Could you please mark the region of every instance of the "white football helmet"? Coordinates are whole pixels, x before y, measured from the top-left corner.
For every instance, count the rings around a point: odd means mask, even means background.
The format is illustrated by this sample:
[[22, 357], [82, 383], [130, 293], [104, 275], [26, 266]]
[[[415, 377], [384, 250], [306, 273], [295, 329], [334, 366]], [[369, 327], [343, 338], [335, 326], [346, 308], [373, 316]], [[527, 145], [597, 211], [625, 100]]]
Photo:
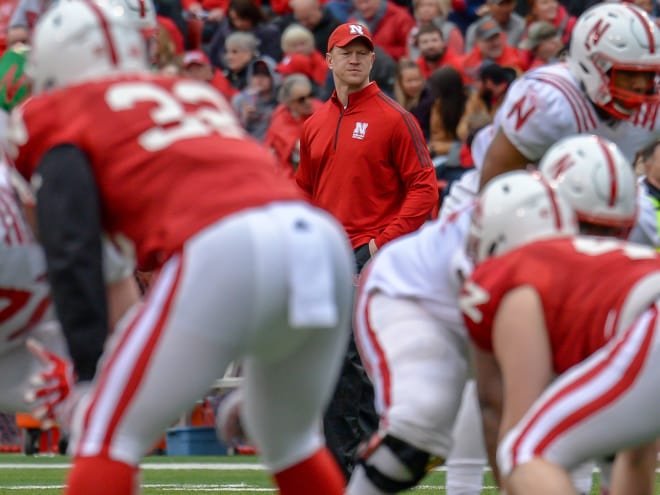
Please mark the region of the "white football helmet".
[[620, 235], [625, 237], [636, 222], [637, 214], [636, 188], [637, 184], [633, 169], [619, 149], [613, 142], [594, 135], [580, 135], [563, 139], [548, 149], [539, 164], [539, 170], [545, 177], [556, 181], [559, 191], [575, 211], [580, 222], [605, 227], [620, 229]]
[[28, 59], [27, 72], [32, 82], [33, 95], [46, 90], [120, 73], [145, 71], [149, 68], [146, 45], [140, 31], [124, 16], [120, 16], [109, 7], [83, 0], [69, 0], [58, 3], [42, 15], [35, 28], [32, 39], [32, 48]]
[[[112, 11], [114, 15], [125, 18], [127, 21], [138, 29], [153, 32], [157, 27], [157, 16], [154, 4], [152, 0], [91, 0], [95, 3]], [[70, 0], [59, 0], [62, 1], [72, 1]], [[76, 2], [81, 0], [72, 0]]]
[[574, 213], [568, 203], [556, 190], [556, 185], [546, 179], [537, 172], [518, 170], [500, 175], [488, 182], [478, 197], [472, 217], [467, 249], [469, 255], [477, 264], [491, 256], [498, 256], [526, 243], [546, 238], [578, 234], [578, 224]]
[[584, 12], [579, 18], [572, 32], [568, 60], [571, 71], [583, 85], [590, 100], [613, 116], [619, 119], [626, 119], [633, 115], [642, 104], [658, 102], [657, 77], [650, 79], [646, 95], [618, 88], [613, 85], [613, 73], [618, 70], [649, 72], [657, 73], [660, 69], [660, 30], [647, 14], [641, 9], [627, 2], [616, 3], [604, 2], [596, 5]]

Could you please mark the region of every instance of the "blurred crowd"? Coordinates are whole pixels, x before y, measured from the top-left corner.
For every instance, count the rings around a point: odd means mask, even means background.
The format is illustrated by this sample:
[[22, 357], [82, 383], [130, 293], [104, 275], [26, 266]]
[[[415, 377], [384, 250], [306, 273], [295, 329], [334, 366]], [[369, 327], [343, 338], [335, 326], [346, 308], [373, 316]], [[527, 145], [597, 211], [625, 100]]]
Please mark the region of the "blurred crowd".
[[[473, 165], [469, 145], [475, 132], [490, 122], [510, 83], [523, 72], [563, 58], [577, 16], [595, 0], [387, 0], [155, 0], [158, 26], [151, 34], [151, 59], [154, 69], [165, 74], [178, 74], [209, 82], [228, 98], [246, 130], [256, 139], [267, 144], [276, 155], [285, 174], [293, 175], [299, 160], [299, 139], [304, 120], [333, 93], [333, 82], [325, 59], [328, 37], [335, 27], [346, 21], [362, 23], [373, 33], [377, 58], [371, 76], [381, 89], [413, 114], [419, 122], [440, 177], [447, 167], [469, 168]], [[0, 49], [28, 44], [37, 18], [47, 9], [52, 0], [3, 0], [0, 4]], [[654, 18], [658, 7], [652, 0], [633, 0]]]

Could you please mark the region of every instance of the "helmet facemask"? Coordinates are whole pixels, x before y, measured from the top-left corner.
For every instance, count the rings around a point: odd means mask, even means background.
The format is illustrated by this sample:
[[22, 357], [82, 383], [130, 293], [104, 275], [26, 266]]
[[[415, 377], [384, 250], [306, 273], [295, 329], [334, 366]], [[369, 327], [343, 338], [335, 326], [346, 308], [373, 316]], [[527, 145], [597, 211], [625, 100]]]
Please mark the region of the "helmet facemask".
[[[601, 54], [595, 54], [591, 57], [595, 67], [599, 72], [603, 83], [594, 97], [594, 103], [612, 116], [618, 119], [628, 119], [638, 111], [640, 107], [646, 104], [650, 105], [660, 103], [660, 94], [658, 90], [660, 79], [658, 75], [658, 67], [636, 66], [628, 66], [618, 63], [609, 60]], [[646, 75], [647, 81], [646, 87], [643, 92], [621, 87], [617, 82], [621, 73], [636, 73]]]

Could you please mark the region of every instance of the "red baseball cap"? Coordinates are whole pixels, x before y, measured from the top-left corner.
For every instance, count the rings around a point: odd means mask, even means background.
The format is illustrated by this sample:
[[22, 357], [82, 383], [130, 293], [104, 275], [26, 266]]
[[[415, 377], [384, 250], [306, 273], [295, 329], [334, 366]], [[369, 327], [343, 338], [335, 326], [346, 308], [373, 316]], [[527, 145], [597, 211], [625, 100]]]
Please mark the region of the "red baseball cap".
[[182, 62], [183, 67], [186, 68], [194, 64], [205, 65], [210, 65], [210, 62], [208, 58], [205, 53], [199, 50], [191, 50], [193, 51], [188, 51], [184, 54]]
[[284, 76], [296, 73], [301, 73], [311, 78], [313, 71], [312, 63], [309, 57], [301, 54], [292, 54], [284, 57], [281, 62], [277, 65], [276, 70]]
[[344, 23], [336, 28], [329, 37], [327, 51], [330, 52], [334, 46], [343, 47], [347, 45], [356, 39], [363, 38], [367, 43], [372, 52], [374, 49], [374, 45], [371, 34], [366, 26], [356, 23]]

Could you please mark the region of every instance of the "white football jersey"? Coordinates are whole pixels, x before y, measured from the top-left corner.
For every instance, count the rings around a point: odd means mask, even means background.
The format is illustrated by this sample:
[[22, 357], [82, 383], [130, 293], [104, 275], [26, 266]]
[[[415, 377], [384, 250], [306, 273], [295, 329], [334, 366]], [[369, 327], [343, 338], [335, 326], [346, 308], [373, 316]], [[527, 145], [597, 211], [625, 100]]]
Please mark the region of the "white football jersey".
[[566, 64], [561, 63], [541, 67], [527, 73], [513, 83], [509, 89], [504, 101], [495, 118], [495, 126], [501, 128], [513, 145], [533, 163], [537, 163], [548, 148], [562, 138], [577, 134], [590, 133], [606, 138], [616, 143], [628, 160], [632, 163], [638, 151], [660, 136], [660, 127], [658, 105], [643, 106], [637, 114], [629, 120], [605, 121], [598, 116], [594, 106], [580, 87], [579, 83], [569, 70]]
[[465, 253], [465, 240], [469, 229], [472, 206], [443, 219], [439, 219], [426, 225], [417, 231], [387, 244], [374, 258], [368, 271], [368, 275], [362, 290], [369, 291], [378, 290], [392, 297], [412, 298], [420, 302], [432, 315], [445, 323], [447, 327], [461, 335], [465, 335], [461, 313], [458, 307], [458, 296], [463, 280], [472, 273], [472, 266]]
[[0, 163], [0, 354], [23, 343], [27, 337], [28, 330], [42, 322], [56, 319], [50, 300], [50, 291], [46, 276], [46, 265], [43, 251], [34, 238], [31, 231], [24, 218], [9, 179], [9, 172], [6, 165]]

